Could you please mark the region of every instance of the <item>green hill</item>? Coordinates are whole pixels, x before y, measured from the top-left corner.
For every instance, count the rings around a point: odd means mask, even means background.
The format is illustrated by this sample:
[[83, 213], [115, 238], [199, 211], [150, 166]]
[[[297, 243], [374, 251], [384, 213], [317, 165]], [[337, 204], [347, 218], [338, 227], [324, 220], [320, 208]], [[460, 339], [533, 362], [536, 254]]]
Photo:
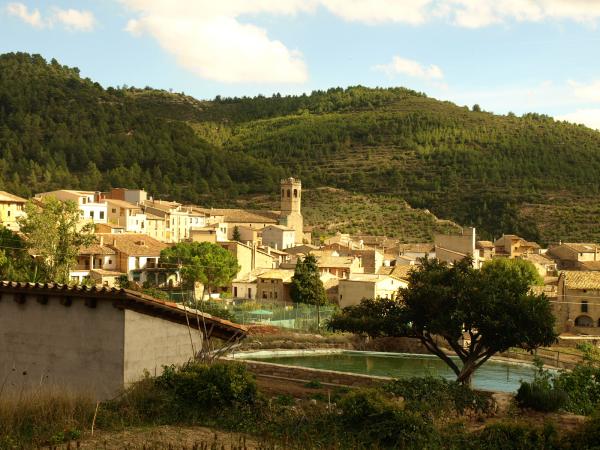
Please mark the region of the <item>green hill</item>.
[[143, 187], [160, 196], [209, 204], [231, 203], [247, 194], [275, 193], [281, 176], [299, 176], [307, 188], [328, 186], [353, 192], [372, 203], [395, 202], [429, 210], [440, 218], [478, 227], [486, 238], [515, 232], [542, 242], [557, 240], [600, 240], [600, 227], [596, 226], [600, 181], [600, 133], [584, 127], [557, 121], [544, 115], [504, 116], [472, 111], [404, 88], [376, 89], [357, 87], [314, 92], [310, 95], [200, 100], [182, 95], [148, 89], [103, 89], [96, 83], [79, 77], [77, 70], [25, 54], [0, 55], [0, 188], [24, 195], [57, 187], [106, 188], [110, 186]]

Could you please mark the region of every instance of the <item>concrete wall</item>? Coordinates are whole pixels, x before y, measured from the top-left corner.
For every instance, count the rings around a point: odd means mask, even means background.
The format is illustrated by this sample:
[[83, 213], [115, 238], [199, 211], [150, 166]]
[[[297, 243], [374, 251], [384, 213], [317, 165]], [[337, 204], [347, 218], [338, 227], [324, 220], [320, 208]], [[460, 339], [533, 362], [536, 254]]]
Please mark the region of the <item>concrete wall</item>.
[[6, 380], [5, 390], [16, 390], [41, 385], [63, 386], [75, 391], [85, 392], [100, 398], [108, 398], [116, 394], [123, 386], [124, 312], [113, 307], [111, 301], [98, 301], [95, 308], [86, 307], [82, 299], [73, 299], [71, 306], [64, 306], [57, 297], [49, 297], [47, 304], [38, 303], [37, 296], [29, 296], [19, 305], [11, 294], [3, 294], [0, 300], [0, 380]]
[[376, 298], [376, 283], [372, 281], [354, 281], [341, 279], [338, 286], [339, 306], [342, 307], [350, 306], [359, 304], [363, 298]]
[[[137, 381], [143, 376], [145, 370], [152, 375], [159, 375], [163, 371], [162, 367], [167, 365], [184, 363], [193, 358], [192, 341], [195, 353], [201, 349], [202, 339], [201, 335], [197, 330], [189, 329], [185, 326], [129, 310], [125, 310], [124, 347], [124, 380], [125, 384]], [[190, 320], [196, 319], [190, 316]]]

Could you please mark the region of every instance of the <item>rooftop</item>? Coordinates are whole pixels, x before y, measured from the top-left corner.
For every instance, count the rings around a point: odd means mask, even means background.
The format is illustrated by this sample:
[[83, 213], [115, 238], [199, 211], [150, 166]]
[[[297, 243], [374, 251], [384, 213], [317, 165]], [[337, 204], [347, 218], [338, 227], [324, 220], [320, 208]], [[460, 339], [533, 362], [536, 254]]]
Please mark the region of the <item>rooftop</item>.
[[273, 269], [265, 272], [257, 276], [257, 278], [266, 279], [277, 279], [281, 280], [285, 283], [290, 282], [294, 274], [294, 270], [282, 269]]
[[25, 199], [12, 194], [5, 191], [0, 191], [0, 202], [22, 203], [26, 203], [28, 201]]
[[194, 207], [193, 210], [199, 212], [207, 214], [211, 216], [223, 216], [225, 223], [250, 223], [277, 224], [280, 215], [278, 211], [258, 210], [230, 209], [200, 208], [199, 207]]
[[161, 250], [163, 250], [169, 246], [147, 235], [132, 233], [121, 233], [117, 234], [103, 233], [98, 233], [95, 235], [99, 238], [102, 237], [104, 241], [104, 245], [111, 247], [118, 251], [126, 254], [130, 256], [146, 256], [159, 257]]
[[564, 271], [560, 273], [563, 275], [565, 280], [565, 284], [568, 289], [581, 289], [600, 290], [600, 272], [596, 271]]

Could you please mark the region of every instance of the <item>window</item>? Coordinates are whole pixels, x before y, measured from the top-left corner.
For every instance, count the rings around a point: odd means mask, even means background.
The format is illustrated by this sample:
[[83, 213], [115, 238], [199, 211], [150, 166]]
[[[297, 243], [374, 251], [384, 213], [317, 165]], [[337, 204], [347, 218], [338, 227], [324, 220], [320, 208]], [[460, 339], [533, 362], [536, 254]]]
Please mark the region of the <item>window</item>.
[[95, 218], [94, 217], [94, 211], [90, 211], [90, 215], [89, 213], [91, 219]]
[[588, 311], [588, 302], [586, 301], [582, 301], [581, 304], [581, 312], [583, 313], [587, 313]]
[[297, 189], [294, 189], [293, 194], [294, 194], [294, 198], [297, 198], [298, 197], [298, 193]]
[[10, 217], [11, 213], [9, 209], [7, 212], [7, 216]]
[[112, 213], [116, 213], [116, 208], [112, 208]]
[[274, 298], [277, 299], [278, 297], [278, 293], [276, 292], [274, 292]]
[[86, 204], [87, 203], [87, 199], [88, 198], [84, 197], [82, 199], [82, 204]]
[[263, 291], [262, 296], [263, 299], [267, 299], [267, 292]]
[[288, 189], [287, 192], [287, 197], [290, 198], [291, 191]]
[[100, 219], [104, 219], [104, 211], [100, 211], [99, 213], [100, 217]]

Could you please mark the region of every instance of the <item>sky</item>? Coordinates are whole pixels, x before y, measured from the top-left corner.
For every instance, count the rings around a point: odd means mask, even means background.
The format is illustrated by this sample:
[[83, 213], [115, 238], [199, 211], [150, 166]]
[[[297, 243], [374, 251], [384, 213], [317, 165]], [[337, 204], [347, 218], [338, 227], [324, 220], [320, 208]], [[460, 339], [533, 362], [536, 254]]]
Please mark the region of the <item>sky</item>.
[[479, 104], [484, 110], [501, 114], [535, 112], [600, 129], [600, 0], [48, 0], [0, 1], [0, 53], [20, 51], [34, 53], [80, 69], [82, 75], [107, 86], [148, 86], [185, 93], [203, 100], [223, 96], [294, 94], [341, 86], [404, 86], [461, 105]]

